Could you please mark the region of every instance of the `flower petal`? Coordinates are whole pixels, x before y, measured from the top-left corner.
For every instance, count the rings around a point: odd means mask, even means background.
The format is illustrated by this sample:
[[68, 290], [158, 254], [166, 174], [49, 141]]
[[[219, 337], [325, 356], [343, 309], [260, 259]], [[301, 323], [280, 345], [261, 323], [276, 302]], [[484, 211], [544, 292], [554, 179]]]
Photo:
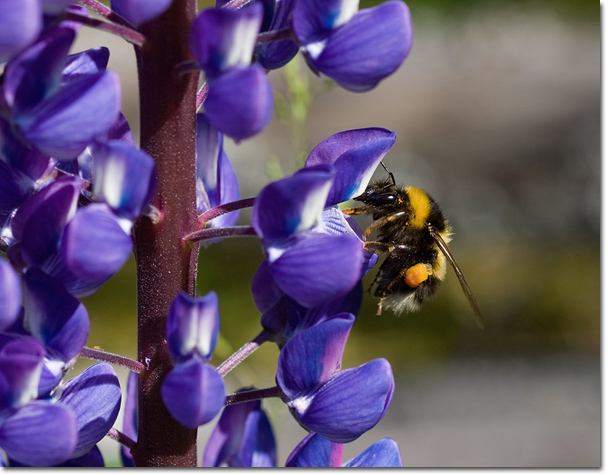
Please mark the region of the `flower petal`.
[[170, 414], [179, 422], [186, 427], [194, 429], [211, 421], [221, 410], [225, 401], [225, 387], [222, 379], [214, 368], [201, 362], [194, 357], [186, 362], [176, 365], [168, 374], [162, 384], [161, 391], [162, 399]]
[[184, 292], [180, 292], [172, 302], [167, 319], [167, 331], [166, 335], [167, 343], [172, 360], [177, 363], [189, 358], [195, 353], [202, 358], [205, 362], [209, 360], [216, 346], [219, 330], [218, 297], [212, 290], [205, 296], [194, 299]]
[[[240, 193], [238, 181], [229, 159], [223, 148], [223, 135], [211, 126], [206, 114], [197, 114], [197, 142], [196, 149], [197, 191], [197, 211], [201, 213], [219, 205], [239, 199]], [[206, 224], [212, 227], [232, 226], [237, 220], [240, 212], [236, 211], [217, 217]]]
[[399, 448], [396, 442], [388, 437], [377, 441], [360, 454], [354, 457], [345, 463], [343, 467], [403, 467]]
[[0, 332], [9, 327], [18, 317], [21, 309], [21, 283], [18, 275], [6, 259], [0, 257]]
[[84, 305], [75, 298], [56, 280], [35, 268], [29, 270], [23, 275], [24, 285], [25, 315], [26, 326], [34, 336], [52, 350], [53, 356], [57, 356], [66, 363], [82, 349], [88, 337], [89, 329], [89, 323], [88, 314]]
[[104, 47], [95, 47], [82, 52], [70, 55], [68, 57], [67, 63], [63, 70], [63, 75], [62, 79], [63, 83], [85, 76], [96, 74], [102, 72], [106, 69], [109, 59], [110, 52], [108, 48]]
[[46, 351], [34, 338], [11, 336], [6, 336], [0, 351], [0, 379], [2, 383], [0, 387], [0, 410], [21, 407], [38, 396], [38, 384]]
[[59, 159], [73, 159], [89, 145], [96, 136], [106, 133], [115, 122], [120, 110], [120, 86], [118, 76], [113, 71], [109, 71], [85, 76], [80, 79], [71, 81], [54, 95], [29, 112], [14, 119], [24, 137], [43, 153]]
[[61, 73], [66, 63], [69, 50], [75, 38], [75, 33], [72, 29], [63, 27], [56, 27], [44, 31], [36, 42], [10, 61], [6, 66], [3, 92], [6, 103], [10, 106], [12, 116], [18, 116], [27, 112], [42, 101], [55, 93], [59, 88], [61, 81]]
[[142, 24], [147, 22], [159, 16], [163, 13], [170, 7], [172, 0], [111, 0], [111, 6], [112, 10], [133, 25], [137, 27]]
[[317, 306], [328, 300], [336, 299], [348, 293], [360, 278], [363, 261], [363, 251], [360, 239], [348, 235], [336, 236], [313, 233], [286, 250], [274, 261], [269, 263], [270, 272], [279, 288], [286, 294], [305, 307]]
[[[257, 45], [254, 50], [254, 55], [258, 63], [268, 70], [277, 69], [285, 65], [297, 54], [299, 47], [297, 43], [290, 39], [285, 39]], [[290, 27], [290, 20], [292, 15], [293, 5], [295, 0], [277, 0], [275, 3], [274, 13], [271, 21], [267, 28], [262, 27], [266, 31], [275, 31]]]
[[285, 466], [288, 467], [342, 467], [343, 444], [329, 441], [320, 435], [313, 432], [304, 438], [292, 452], [288, 457]]
[[396, 133], [382, 128], [367, 128], [346, 131], [335, 134], [318, 144], [310, 153], [305, 165], [307, 167], [323, 164], [330, 164], [336, 168], [336, 176], [327, 200], [326, 206], [331, 206], [348, 200], [359, 195], [364, 191], [376, 168], [382, 159], [393, 145], [396, 139]]
[[364, 92], [374, 88], [382, 80], [396, 71], [408, 55], [412, 45], [412, 28], [409, 10], [405, 3], [399, 0], [391, 0], [372, 8], [359, 11], [350, 21], [332, 33], [320, 51], [307, 47], [308, 59], [317, 70], [334, 80], [342, 87], [353, 92]]
[[21, 463], [31, 466], [52, 466], [63, 462], [70, 458], [76, 445], [77, 437], [76, 417], [70, 409], [60, 404], [54, 404], [42, 401], [34, 401], [19, 409], [0, 426], [0, 445], [9, 457]]
[[244, 67], [250, 64], [256, 40], [261, 27], [263, 16], [263, 6], [259, 3], [253, 3], [241, 9], [211, 8], [203, 10], [194, 21], [190, 33], [190, 47], [194, 56], [208, 79], [212, 79], [234, 67]]
[[270, 183], [259, 194], [255, 201], [252, 214], [252, 225], [259, 237], [268, 245], [275, 241], [280, 241], [309, 229], [319, 223], [334, 175], [333, 170], [328, 166], [309, 167], [289, 177]]
[[359, 0], [295, 0], [292, 15], [292, 24], [293, 30], [301, 45], [305, 45], [322, 40], [327, 37], [332, 30], [341, 26], [349, 21], [357, 11], [359, 6]]
[[2, 16], [0, 22], [0, 62], [5, 62], [24, 48], [36, 39], [42, 27], [42, 9], [41, 11], [39, 0], [21, 0], [17, 2], [13, 0], [0, 0], [0, 11], [2, 11]]
[[95, 200], [105, 202], [120, 216], [133, 220], [140, 216], [150, 201], [154, 190], [155, 178], [155, 165], [153, 159], [145, 152], [135, 147], [119, 141], [111, 141], [101, 144], [95, 144], [91, 152], [94, 164], [93, 177], [93, 195]]
[[120, 269], [130, 255], [132, 248], [131, 236], [123, 230], [116, 217], [105, 204], [92, 204], [78, 211], [75, 216], [66, 226], [61, 245], [61, 254], [69, 270], [78, 278], [90, 282], [93, 287], [98, 287]]
[[274, 103], [271, 87], [264, 71], [259, 65], [255, 64], [246, 68], [234, 68], [209, 83], [209, 93], [205, 102], [204, 108], [211, 124], [221, 132], [237, 141], [249, 138], [259, 133], [267, 124], [270, 120]]
[[229, 466], [234, 467], [271, 467], [276, 466], [276, 445], [273, 433], [268, 419], [261, 407], [261, 401], [254, 401], [225, 407], [217, 424], [207, 443], [203, 457], [203, 467], [212, 467]]
[[306, 405], [290, 404], [296, 418], [305, 427], [322, 435], [333, 442], [347, 443], [354, 440], [377, 424], [384, 415], [392, 398], [394, 390], [394, 381], [390, 364], [384, 359], [376, 359], [357, 368], [339, 371], [314, 393]]
[[328, 380], [340, 367], [345, 344], [355, 319], [353, 314], [344, 314], [333, 319], [307, 329], [293, 336], [285, 345], [279, 355], [276, 378], [277, 384], [285, 395], [290, 399], [290, 403], [297, 406], [299, 402], [294, 402], [295, 398], [308, 397], [310, 392]]
[[78, 440], [73, 457], [79, 457], [90, 451], [99, 441], [105, 437], [108, 431], [113, 425], [120, 410], [121, 392], [119, 381], [111, 365], [104, 363], [98, 363], [89, 367], [78, 376], [70, 380], [63, 385], [63, 391], [59, 401], [71, 409], [76, 416], [78, 431]]

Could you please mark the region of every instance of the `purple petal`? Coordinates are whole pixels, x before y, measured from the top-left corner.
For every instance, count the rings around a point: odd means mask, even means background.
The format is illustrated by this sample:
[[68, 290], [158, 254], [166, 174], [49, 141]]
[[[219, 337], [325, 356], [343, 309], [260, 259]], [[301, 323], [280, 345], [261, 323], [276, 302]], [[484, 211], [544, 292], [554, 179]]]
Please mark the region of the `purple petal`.
[[335, 134], [318, 144], [311, 152], [306, 162], [306, 167], [314, 166], [325, 163], [333, 165], [336, 170], [336, 176], [331, 189], [326, 206], [334, 205], [348, 200], [359, 195], [364, 191], [376, 168], [382, 159], [390, 149], [396, 140], [396, 134], [386, 129], [378, 128], [368, 128], [345, 131]]
[[0, 211], [9, 212], [18, 207], [21, 203], [27, 199], [34, 187], [34, 181], [30, 177], [1, 160], [0, 161]]
[[59, 466], [66, 467], [105, 467], [103, 456], [98, 446], [94, 446], [90, 451], [79, 457], [72, 458]]
[[364, 92], [373, 88], [382, 80], [396, 71], [408, 55], [412, 45], [412, 28], [409, 10], [403, 1], [391, 0], [373, 8], [361, 10], [347, 23], [333, 32], [321, 48], [306, 47], [308, 59], [317, 70], [334, 80], [344, 88], [353, 92]]
[[40, 6], [39, 0], [0, 0], [0, 10], [2, 14], [0, 22], [0, 62], [5, 62], [36, 39], [42, 27], [42, 12]]
[[116, 217], [105, 204], [92, 204], [78, 211], [75, 216], [66, 226], [61, 245], [61, 254], [69, 270], [76, 276], [82, 279], [101, 285], [121, 268], [131, 253], [132, 245], [131, 237], [121, 227]]
[[[47, 220], [50, 222], [62, 221], [62, 225], [55, 225], [62, 230], [66, 223], [72, 218], [76, 211], [77, 202], [80, 192], [80, 179], [72, 177], [63, 177], [58, 179], [42, 189], [27, 200], [19, 208], [11, 223], [11, 230], [15, 239], [18, 241], [24, 239], [24, 228], [29, 221], [39, 221], [50, 213], [52, 214], [52, 218]], [[51, 206], [46, 203], [50, 201], [54, 201]]]
[[[2, 161], [11, 167], [21, 172], [31, 179], [32, 183], [40, 178], [46, 170], [49, 164], [49, 158], [38, 151], [24, 145], [21, 139], [16, 137], [10, 129], [10, 125], [7, 121], [0, 119], [0, 147], [2, 151]], [[0, 186], [0, 190], [2, 190], [3, 186]]]
[[398, 445], [394, 440], [387, 438], [377, 441], [360, 454], [351, 459], [344, 464], [344, 467], [403, 467], [403, 465]]
[[[130, 372], [128, 377], [127, 386], [127, 391], [123, 416], [123, 434], [137, 442], [138, 395], [138, 377], [136, 373]], [[134, 467], [134, 461], [129, 449], [125, 446], [121, 445], [120, 453], [122, 462], [124, 467]]]
[[394, 381], [390, 364], [384, 359], [376, 359], [357, 368], [340, 371], [331, 378], [312, 395], [307, 398], [300, 398], [290, 401], [289, 405], [300, 424], [334, 442], [347, 443], [354, 440], [377, 424], [386, 412], [394, 391]]
[[263, 69], [257, 64], [244, 68], [234, 68], [209, 83], [209, 93], [205, 102], [204, 108], [211, 124], [221, 132], [237, 141], [249, 138], [259, 133], [267, 124], [270, 120], [274, 104], [271, 86]]
[[[227, 156], [223, 149], [223, 135], [211, 126], [205, 114], [197, 114], [197, 144], [196, 148], [197, 166], [197, 211], [201, 213], [219, 205], [240, 199], [240, 194], [237, 177]], [[223, 215], [210, 221], [207, 226], [214, 227], [231, 226], [238, 220], [239, 211]]]
[[23, 276], [24, 284], [25, 318], [29, 331], [49, 348], [56, 355], [66, 362], [72, 358], [82, 349], [88, 337], [89, 327], [89, 321], [87, 311], [83, 304], [66, 291], [60, 283], [37, 269], [31, 269]]
[[70, 458], [76, 445], [77, 437], [76, 417], [71, 410], [62, 405], [39, 401], [35, 401], [19, 409], [5, 421], [0, 428], [0, 445], [7, 455], [18, 462], [32, 466], [51, 466], [59, 464]]
[[119, 114], [121, 97], [119, 79], [113, 71], [106, 71], [99, 74], [89, 75], [77, 80], [71, 81], [54, 95], [28, 113], [17, 118], [16, 122], [25, 138], [42, 152], [59, 159], [73, 159], [87, 147], [96, 136], [106, 133], [115, 122]]
[[225, 387], [222, 379], [214, 368], [201, 362], [195, 358], [184, 363], [176, 365], [168, 374], [162, 384], [161, 391], [162, 399], [170, 414], [179, 422], [186, 427], [194, 429], [211, 421], [221, 410], [225, 401]]
[[22, 241], [21, 251], [24, 262], [30, 266], [37, 266], [41, 265], [58, 250], [66, 224], [72, 217], [76, 211], [77, 201], [79, 195], [78, 180], [66, 180], [62, 181], [58, 180], [30, 198], [19, 208], [13, 221], [13, 232], [16, 239]]
[[195, 354], [199, 355], [205, 362], [209, 360], [215, 348], [219, 332], [218, 297], [212, 290], [205, 296], [194, 299], [184, 292], [180, 292], [172, 302], [167, 320], [167, 330], [166, 337], [169, 351], [174, 362], [181, 362]]
[[263, 17], [263, 6], [257, 2], [246, 7], [235, 10], [224, 8], [210, 8], [202, 11], [194, 21], [190, 33], [190, 47], [194, 56], [208, 79], [212, 79], [234, 67], [245, 67], [250, 64], [257, 36], [260, 30]]
[[66, 8], [71, 4], [74, 3], [74, 0], [41, 0], [42, 7], [45, 13], [51, 15], [58, 15]]
[[120, 409], [121, 397], [121, 391], [118, 379], [111, 365], [104, 363], [97, 363], [63, 385], [63, 392], [59, 400], [73, 411], [76, 416], [78, 432], [78, 440], [73, 457], [78, 457], [87, 453], [105, 436], [114, 423]]
[[96, 47], [79, 53], [68, 56], [68, 61], [63, 71], [63, 77], [62, 79], [64, 83], [84, 76], [97, 74], [105, 71], [108, 63], [110, 53], [108, 48], [104, 47]]
[[261, 401], [254, 401], [225, 407], [219, 420], [205, 448], [202, 466], [207, 467], [218, 467], [222, 466], [239, 467], [271, 467], [276, 466], [276, 446], [274, 436], [268, 419], [261, 407]]
[[283, 292], [305, 307], [317, 306], [328, 300], [336, 299], [348, 293], [360, 278], [363, 261], [363, 251], [360, 239], [348, 235], [336, 236], [312, 233], [285, 251], [274, 261], [269, 263], [270, 271], [274, 281]]
[[268, 247], [273, 241], [280, 241], [309, 229], [316, 225], [320, 220], [334, 175], [333, 170], [326, 166], [305, 169], [289, 177], [270, 183], [259, 194], [255, 201], [252, 216], [252, 225], [258, 235]]
[[252, 280], [252, 295], [256, 306], [261, 313], [264, 312], [275, 304], [284, 294], [276, 284], [272, 278], [267, 261], [263, 261], [258, 268]]
[[4, 97], [7, 103], [11, 108], [11, 113], [17, 117], [29, 111], [35, 106], [55, 93], [59, 88], [61, 81], [61, 73], [66, 63], [69, 50], [75, 38], [75, 33], [71, 28], [57, 27], [44, 31], [37, 42], [25, 50], [12, 60], [6, 67], [4, 83]]
[[9, 327], [18, 318], [21, 308], [21, 283], [18, 275], [6, 259], [0, 257], [0, 332]]
[[140, 216], [151, 200], [155, 182], [155, 165], [153, 159], [145, 152], [135, 147], [119, 141], [110, 141], [102, 144], [98, 143], [93, 148], [91, 152], [94, 164], [93, 175], [93, 196], [96, 201], [106, 202], [118, 215], [133, 220]]
[[170, 7], [172, 0], [111, 0], [111, 6], [112, 10], [133, 25], [137, 27], [159, 16], [163, 13]]
[[330, 32], [348, 22], [357, 12], [359, 5], [359, 0], [295, 0], [293, 9], [292, 20], [293, 30], [300, 44], [305, 45], [311, 43], [320, 41], [327, 37]]
[[[263, 66], [267, 70], [277, 69], [285, 65], [297, 54], [299, 47], [297, 43], [289, 39], [260, 44], [255, 47], [254, 54], [257, 62]], [[277, 0], [271, 23], [268, 27], [262, 29], [270, 31], [280, 30], [290, 26], [290, 20], [292, 13], [294, 0]]]
[[292, 337], [285, 345], [279, 355], [276, 378], [277, 384], [290, 400], [290, 404], [299, 404], [293, 400], [303, 395], [305, 399], [311, 391], [328, 380], [340, 367], [345, 344], [355, 319], [353, 314], [345, 314], [341, 316], [307, 329]]
[[7, 338], [8, 341], [4, 343], [0, 352], [0, 388], [0, 410], [22, 406], [38, 396], [38, 382], [41, 372], [45, 350], [35, 339], [27, 337], [14, 337]]
[[286, 467], [342, 467], [343, 444], [331, 442], [320, 435], [315, 433], [311, 433], [303, 439], [289, 455], [285, 464]]

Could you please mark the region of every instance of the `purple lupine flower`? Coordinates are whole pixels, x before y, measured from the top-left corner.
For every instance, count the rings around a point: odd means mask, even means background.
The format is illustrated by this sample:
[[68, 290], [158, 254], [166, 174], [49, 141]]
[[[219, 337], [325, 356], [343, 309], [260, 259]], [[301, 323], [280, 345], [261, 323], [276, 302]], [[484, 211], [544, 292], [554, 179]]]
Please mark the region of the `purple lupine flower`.
[[71, 458], [80, 457], [88, 453], [107, 433], [114, 423], [118, 415], [121, 401], [121, 392], [118, 378], [112, 366], [106, 363], [98, 363], [89, 367], [79, 375], [63, 384], [61, 394], [57, 402], [69, 407], [76, 416], [78, 435], [78, 440]]
[[263, 68], [256, 64], [250, 65], [257, 35], [261, 28], [263, 9], [260, 4], [254, 3], [238, 10], [214, 8], [203, 10], [193, 23], [190, 35], [190, 47], [196, 60], [206, 76], [209, 88], [204, 108], [209, 121], [216, 129], [238, 141], [251, 137], [261, 131], [267, 124], [271, 116], [273, 105], [272, 90]]
[[394, 440], [387, 438], [379, 440], [358, 455], [343, 464], [342, 457], [344, 444], [333, 442], [316, 433], [311, 433], [302, 440], [289, 456], [286, 462], [286, 467], [403, 467], [398, 445]]
[[222, 466], [237, 467], [276, 467], [276, 445], [274, 435], [269, 420], [261, 406], [261, 400], [246, 402], [225, 407], [219, 420], [206, 445], [202, 462], [202, 467], [218, 467]]
[[222, 379], [214, 367], [207, 364], [215, 348], [219, 332], [219, 324], [218, 301], [215, 293], [211, 292], [205, 296], [194, 299], [185, 293], [180, 291], [172, 303], [167, 320], [167, 343], [170, 355], [175, 366], [167, 375], [162, 383], [161, 392], [163, 402], [172, 416], [183, 425], [190, 428], [195, 428], [208, 422], [219, 413], [225, 402], [225, 387]]
[[292, 27], [307, 61], [314, 70], [324, 74], [334, 80], [345, 89], [355, 92], [364, 92], [373, 88], [382, 80], [396, 71], [408, 55], [412, 45], [412, 30], [410, 12], [404, 1], [392, 0], [371, 8], [356, 12], [359, 2], [350, 0], [315, 1], [295, 0], [292, 16]]
[[[128, 377], [127, 386], [127, 392], [125, 400], [125, 405], [123, 415], [123, 427], [122, 431], [124, 435], [136, 442], [137, 441], [138, 399], [138, 377], [136, 373], [130, 372]], [[121, 444], [120, 451], [121, 460], [124, 467], [135, 467], [134, 461], [129, 449], [125, 446]]]
[[332, 167], [325, 165], [305, 168], [290, 177], [270, 183], [258, 195], [253, 208], [252, 225], [263, 244], [266, 252], [269, 272], [277, 286], [286, 294], [303, 306], [315, 306], [348, 293], [360, 278], [363, 262], [362, 241], [354, 235], [346, 234], [336, 235], [319, 232], [314, 229], [320, 222], [334, 175]]
[[269, 272], [267, 263], [263, 262], [255, 273], [252, 283], [252, 292], [256, 305], [262, 314], [261, 324], [264, 329], [273, 335], [272, 339], [281, 347], [294, 335], [300, 331], [325, 321], [343, 313], [355, 314], [359, 311], [362, 300], [362, 285], [360, 281], [344, 296], [324, 302], [318, 306], [308, 308], [299, 304], [293, 299], [284, 294], [274, 282]]
[[[100, 67], [97, 71], [88, 73], [84, 70], [86, 63], [78, 67], [68, 64], [68, 51], [76, 33], [71, 28], [59, 26], [43, 32], [42, 37], [7, 64], [3, 89], [4, 100], [10, 109], [10, 122], [24, 139], [45, 154], [61, 160], [72, 160], [90, 144], [94, 138], [107, 132], [117, 119], [120, 107], [120, 87], [117, 75]], [[69, 68], [62, 76], [62, 72], [67, 63]]]
[[[285, 65], [297, 54], [299, 47], [297, 43], [292, 39], [284, 39], [266, 43], [260, 44], [255, 47], [254, 54], [256, 61], [268, 70], [277, 69]], [[270, 3], [273, 8], [268, 10], [272, 11], [271, 20], [262, 25], [262, 32], [267, 31], [275, 31], [290, 27], [290, 21], [293, 8], [294, 0], [274, 0], [265, 3]]]
[[77, 444], [78, 434], [76, 416], [65, 404], [34, 400], [38, 394], [38, 383], [45, 353], [44, 347], [34, 339], [28, 337], [16, 336], [8, 338], [5, 336], [0, 339], [0, 379], [2, 383], [0, 403], [0, 446], [10, 459], [32, 466], [44, 466], [60, 464], [70, 458]]
[[293, 336], [283, 347], [279, 356], [276, 381], [283, 394], [282, 398], [298, 422], [307, 429], [318, 433], [334, 442], [346, 443], [354, 440], [377, 424], [386, 412], [394, 391], [394, 381], [390, 364], [384, 359], [376, 359], [354, 369], [340, 370], [341, 360], [346, 340], [356, 317], [350, 314], [345, 314], [309, 328]]
[[[206, 114], [197, 114], [196, 153], [197, 195], [197, 212], [202, 213], [219, 205], [238, 200], [241, 197], [237, 178], [229, 159], [223, 148], [223, 135], [210, 124]], [[217, 217], [206, 223], [207, 228], [231, 226], [236, 223], [239, 213], [236, 211]]]
[[155, 165], [153, 159], [145, 152], [133, 146], [118, 140], [114, 140], [103, 143], [97, 143], [92, 146], [90, 153], [93, 164], [92, 176], [93, 184], [93, 199], [98, 202], [105, 202], [118, 216], [133, 220], [141, 215], [151, 200], [155, 184]]
[[19, 315], [21, 308], [21, 283], [18, 275], [6, 259], [0, 257], [0, 331], [4, 330], [8, 327], [13, 324]]
[[305, 167], [312, 167], [322, 164], [332, 165], [335, 169], [336, 175], [329, 193], [326, 206], [331, 206], [348, 200], [362, 193], [365, 189], [379, 163], [393, 145], [396, 139], [396, 132], [381, 128], [366, 128], [345, 131], [333, 135], [319, 143], [310, 153], [305, 163]]
[[43, 17], [40, 5], [40, 0], [23, 0], [19, 1], [9, 0], [0, 0], [0, 10], [2, 14], [0, 21], [0, 62], [5, 62], [33, 42], [38, 36], [42, 28], [43, 21]]
[[13, 240], [8, 251], [9, 258], [15, 267], [23, 270], [36, 267], [60, 281], [70, 293], [78, 297], [89, 295], [95, 291], [119, 269], [130, 255], [132, 244], [128, 230], [121, 228], [125, 223], [118, 218], [106, 204], [93, 204], [77, 210], [77, 202], [80, 195], [80, 179], [75, 177], [63, 177], [50, 184], [24, 202], [15, 215], [11, 224]]
[[130, 23], [136, 27], [138, 27], [142, 24], [152, 20], [162, 14], [170, 7], [172, 0], [111, 0], [111, 6], [112, 10]]

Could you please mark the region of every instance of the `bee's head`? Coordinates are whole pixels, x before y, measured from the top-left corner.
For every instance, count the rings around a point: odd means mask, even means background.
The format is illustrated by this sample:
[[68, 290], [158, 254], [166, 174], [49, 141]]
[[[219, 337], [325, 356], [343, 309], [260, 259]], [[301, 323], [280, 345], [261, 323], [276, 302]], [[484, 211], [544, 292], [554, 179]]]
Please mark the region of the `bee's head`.
[[388, 208], [400, 204], [400, 199], [398, 191], [392, 182], [388, 181], [377, 182], [371, 185], [360, 195], [352, 199], [360, 201], [367, 205], [378, 208], [379, 207]]

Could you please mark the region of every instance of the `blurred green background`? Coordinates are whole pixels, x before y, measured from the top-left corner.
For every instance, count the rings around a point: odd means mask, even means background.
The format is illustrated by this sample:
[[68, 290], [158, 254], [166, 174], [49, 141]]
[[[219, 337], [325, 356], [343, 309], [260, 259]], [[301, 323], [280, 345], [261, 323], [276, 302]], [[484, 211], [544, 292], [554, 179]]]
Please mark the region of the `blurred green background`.
[[[397, 143], [384, 160], [399, 182], [423, 187], [439, 202], [455, 230], [451, 248], [477, 298], [486, 320], [486, 330], [480, 332], [452, 270], [437, 297], [418, 313], [398, 317], [387, 311], [376, 318], [376, 300], [367, 293], [346, 349], [343, 367], [352, 367], [383, 356], [393, 365], [397, 386], [393, 405], [379, 426], [346, 448], [346, 459], [381, 437], [390, 436], [399, 441], [405, 466], [599, 466], [600, 460], [600, 73], [600, 24], [597, 3], [588, 0], [530, 0], [514, 1], [411, 0], [409, 4], [414, 24], [414, 48], [402, 68], [372, 92], [362, 95], [346, 92], [311, 74], [299, 58], [285, 70], [271, 73], [278, 114], [261, 136], [238, 145], [225, 144], [241, 183], [243, 197], [254, 196], [270, 179], [294, 172], [316, 143], [341, 130], [377, 125], [397, 131]], [[198, 290], [202, 295], [213, 289], [220, 297], [222, 340], [212, 363], [216, 364], [260, 331], [259, 316], [250, 294], [251, 279], [264, 254], [253, 238], [228, 239], [200, 251]], [[88, 345], [133, 357], [136, 353], [136, 302], [134, 261], [130, 262], [96, 294], [84, 300], [93, 322]], [[84, 29], [77, 50], [103, 43], [112, 49], [110, 67], [119, 71], [123, 82], [123, 110], [137, 134], [137, 89], [132, 49], [107, 35]], [[272, 386], [277, 349], [266, 344], [226, 379], [230, 391], [243, 385]], [[280, 405], [270, 403], [271, 417], [277, 429], [281, 464], [304, 433]], [[243, 212], [239, 223], [247, 223], [249, 213]]]

